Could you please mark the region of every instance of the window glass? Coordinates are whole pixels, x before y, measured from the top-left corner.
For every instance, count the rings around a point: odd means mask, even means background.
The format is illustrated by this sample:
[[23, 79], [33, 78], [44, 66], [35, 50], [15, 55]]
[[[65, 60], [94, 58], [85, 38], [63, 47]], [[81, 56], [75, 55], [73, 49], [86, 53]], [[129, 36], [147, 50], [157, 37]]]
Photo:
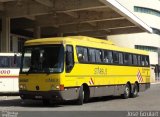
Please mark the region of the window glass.
[[96, 61], [97, 63], [101, 63], [102, 61], [102, 54], [101, 50], [97, 50], [96, 48], [95, 53], [96, 57]]
[[77, 48], [77, 53], [78, 61], [81, 62], [88, 62], [88, 53], [87, 48], [83, 47], [77, 47], [76, 50]]
[[123, 54], [121, 53], [119, 53], [119, 64], [123, 64]]
[[146, 66], [149, 66], [150, 62], [149, 61], [149, 56], [146, 56]]
[[141, 56], [141, 65], [144, 66], [145, 66], [145, 56]]
[[17, 56], [16, 60], [16, 64], [14, 61], [14, 56], [0, 56], [0, 68], [20, 68], [20, 64], [21, 60], [20, 56]]
[[138, 65], [137, 55], [133, 55], [133, 65]]
[[95, 49], [89, 49], [89, 62], [96, 62], [96, 56]]
[[104, 50], [104, 55], [103, 62], [106, 63], [113, 63], [112, 51], [110, 51]]
[[6, 56], [1, 56], [0, 59], [0, 67], [5, 68], [9, 68], [10, 66], [10, 58]]
[[114, 64], [118, 64], [119, 62], [119, 56], [118, 52], [113, 52], [113, 62]]
[[[21, 73], [59, 73], [63, 71], [63, 66], [64, 58], [63, 60], [64, 54], [64, 47], [61, 45], [52, 45], [48, 46], [44, 45], [39, 45], [41, 46], [29, 46], [24, 49], [22, 59], [22, 64]], [[27, 60], [26, 58], [27, 56]]]
[[142, 56], [138, 55], [138, 65], [141, 66], [141, 57]]
[[142, 66], [148, 66], [149, 64], [149, 57], [147, 56], [142, 56], [141, 58], [142, 62], [141, 60]]
[[124, 64], [128, 65], [132, 65], [132, 55], [128, 53], [124, 53]]

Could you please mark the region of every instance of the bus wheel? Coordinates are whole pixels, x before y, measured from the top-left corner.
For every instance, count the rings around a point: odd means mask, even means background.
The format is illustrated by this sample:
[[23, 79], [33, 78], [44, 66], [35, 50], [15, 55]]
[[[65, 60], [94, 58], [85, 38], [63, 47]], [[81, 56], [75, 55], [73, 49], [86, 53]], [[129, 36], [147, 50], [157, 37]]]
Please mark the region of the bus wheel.
[[44, 99], [42, 101], [44, 105], [49, 105], [50, 104], [50, 100]]
[[83, 89], [83, 86], [81, 86], [79, 92], [79, 94], [77, 102], [78, 105], [83, 105], [84, 99], [84, 93], [85, 93]]
[[123, 98], [126, 99], [130, 97], [130, 87], [128, 83], [127, 83], [125, 87], [124, 94], [123, 93]]
[[131, 96], [132, 98], [133, 96], [133, 98], [138, 96], [138, 85], [139, 84], [135, 83], [133, 89]]

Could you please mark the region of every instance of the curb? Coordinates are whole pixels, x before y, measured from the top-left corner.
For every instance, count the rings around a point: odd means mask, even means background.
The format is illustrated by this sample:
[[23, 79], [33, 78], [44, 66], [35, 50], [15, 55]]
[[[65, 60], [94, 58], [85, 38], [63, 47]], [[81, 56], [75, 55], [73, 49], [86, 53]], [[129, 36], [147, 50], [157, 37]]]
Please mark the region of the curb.
[[153, 84], [160, 84], [160, 82], [153, 82], [155, 83], [150, 83]]

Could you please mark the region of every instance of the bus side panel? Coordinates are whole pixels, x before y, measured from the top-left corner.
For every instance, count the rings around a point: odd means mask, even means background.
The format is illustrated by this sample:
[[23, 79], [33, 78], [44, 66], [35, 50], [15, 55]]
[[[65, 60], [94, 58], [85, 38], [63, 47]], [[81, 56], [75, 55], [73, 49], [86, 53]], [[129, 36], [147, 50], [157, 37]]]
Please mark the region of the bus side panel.
[[19, 87], [18, 83], [19, 85], [18, 79], [19, 81], [19, 71], [21, 70], [18, 69], [14, 69], [12, 70], [14, 74], [12, 75], [14, 75], [13, 82], [13, 93], [18, 93], [19, 91]]
[[0, 93], [6, 93], [13, 92], [13, 78], [0, 78]]
[[[79, 87], [83, 84], [87, 84], [89, 86], [90, 92], [90, 97], [106, 96], [111, 95], [119, 95], [124, 93], [125, 86], [127, 82], [131, 82], [130, 83], [132, 86], [132, 88], [136, 81], [137, 82], [140, 84], [140, 91], [143, 91], [147, 89], [146, 85], [144, 85], [150, 82], [148, 81], [150, 74], [148, 70], [150, 69], [148, 68], [146, 68], [146, 72], [141, 68], [143, 67], [125, 66], [106, 65], [88, 64], [82, 64], [76, 63], [74, 66], [74, 67], [70, 73], [66, 74], [66, 76], [63, 80], [63, 85], [64, 83], [65, 87]], [[139, 81], [138, 78], [139, 71], [143, 79], [143, 81]], [[76, 93], [77, 95], [79, 94], [77, 93]]]

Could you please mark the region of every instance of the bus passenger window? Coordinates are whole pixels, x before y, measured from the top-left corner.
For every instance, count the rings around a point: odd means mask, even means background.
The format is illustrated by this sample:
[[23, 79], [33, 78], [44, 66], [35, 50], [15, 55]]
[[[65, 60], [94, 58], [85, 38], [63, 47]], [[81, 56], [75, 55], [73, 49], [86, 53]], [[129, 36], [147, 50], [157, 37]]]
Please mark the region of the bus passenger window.
[[143, 60], [141, 62], [142, 66], [145, 66], [145, 56], [141, 56], [141, 60]]
[[112, 51], [110, 51], [104, 50], [104, 55], [103, 62], [106, 63], [113, 63]]
[[138, 64], [137, 55], [133, 55], [133, 65], [137, 65]]
[[128, 53], [124, 53], [124, 64], [127, 65], [132, 65], [132, 55]]
[[121, 53], [119, 53], [119, 64], [123, 64], [123, 54]]
[[146, 56], [146, 58], [145, 62], [146, 66], [149, 66], [149, 56]]
[[138, 55], [138, 65], [141, 66], [141, 57], [142, 56]]
[[142, 56], [142, 66], [148, 66], [149, 64], [149, 57], [147, 56]]
[[94, 63], [96, 62], [96, 58], [95, 49], [89, 49], [89, 62]]
[[102, 61], [102, 54], [101, 50], [95, 50], [96, 60], [97, 63], [101, 63]]
[[76, 50], [77, 48], [77, 53], [78, 61], [81, 62], [88, 62], [88, 53], [87, 48], [83, 47], [77, 47]]
[[118, 52], [113, 52], [113, 63], [115, 64], [119, 64], [119, 56]]

